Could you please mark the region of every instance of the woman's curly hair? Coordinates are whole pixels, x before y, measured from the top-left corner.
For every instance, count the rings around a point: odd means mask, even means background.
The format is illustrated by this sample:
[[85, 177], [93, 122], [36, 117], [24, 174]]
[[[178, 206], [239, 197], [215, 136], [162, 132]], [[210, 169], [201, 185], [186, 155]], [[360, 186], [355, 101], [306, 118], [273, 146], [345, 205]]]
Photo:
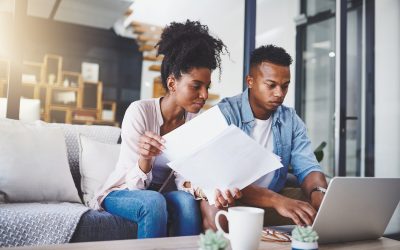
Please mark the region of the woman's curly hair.
[[210, 35], [207, 25], [203, 25], [198, 21], [192, 21], [188, 20], [184, 23], [173, 22], [164, 29], [161, 35], [161, 39], [157, 44], [158, 50], [157, 55], [162, 54], [164, 55], [161, 67], [161, 79], [164, 87], [168, 92], [167, 83], [167, 78], [172, 74], [178, 79], [180, 78], [182, 73], [188, 73], [192, 68], [199, 67], [203, 67], [212, 70], [218, 68], [221, 73], [221, 61], [220, 54], [225, 52], [229, 53], [225, 45], [221, 40]]

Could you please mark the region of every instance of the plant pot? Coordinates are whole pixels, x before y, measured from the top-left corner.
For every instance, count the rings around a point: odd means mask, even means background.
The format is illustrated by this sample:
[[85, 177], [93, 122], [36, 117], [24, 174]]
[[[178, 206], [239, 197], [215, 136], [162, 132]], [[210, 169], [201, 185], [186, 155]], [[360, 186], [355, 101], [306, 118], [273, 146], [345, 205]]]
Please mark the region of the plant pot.
[[318, 250], [318, 242], [302, 242], [292, 239], [292, 245], [291, 243], [292, 249], [293, 250]]

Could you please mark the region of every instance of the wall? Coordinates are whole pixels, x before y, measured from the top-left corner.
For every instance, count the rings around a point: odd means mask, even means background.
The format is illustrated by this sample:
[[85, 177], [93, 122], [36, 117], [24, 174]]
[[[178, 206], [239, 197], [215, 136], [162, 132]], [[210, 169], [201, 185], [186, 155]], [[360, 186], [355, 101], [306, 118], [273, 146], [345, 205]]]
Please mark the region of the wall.
[[[287, 0], [282, 0], [278, 1], [274, 0], [257, 0], [257, 4], [256, 47], [268, 44], [274, 44], [284, 48], [292, 57], [295, 61], [296, 34], [296, 25], [294, 21], [294, 18], [299, 15], [300, 10], [299, 1]], [[284, 104], [291, 107], [294, 107], [295, 86], [295, 62], [291, 66], [291, 83]]]
[[26, 29], [26, 37], [30, 39], [25, 44], [25, 52], [24, 59], [30, 61], [41, 62], [46, 53], [55, 54], [63, 56], [63, 71], [69, 71], [80, 72], [82, 61], [96, 63], [100, 65], [99, 74], [99, 80], [103, 82], [103, 100], [117, 101], [117, 111], [116, 118], [120, 123], [127, 107], [131, 102], [140, 99], [140, 88], [142, 65], [142, 54], [133, 40], [117, 36], [112, 30], [108, 30], [54, 21], [49, 21], [39, 18], [29, 17]]
[[[244, 12], [244, 0], [217, 0], [219, 1], [207, 0], [200, 1], [194, 0], [135, 0], [132, 6], [133, 12], [132, 19], [138, 21], [155, 25], [164, 26], [173, 21], [182, 22], [187, 19], [194, 20], [198, 20], [203, 24], [208, 25], [210, 32], [220, 38], [227, 46], [231, 56], [226, 55], [222, 57], [222, 67], [221, 80], [219, 80], [219, 72], [215, 71], [212, 76], [212, 86], [209, 93], [219, 94], [222, 97], [236, 95], [242, 91], [243, 56]], [[152, 97], [152, 89], [153, 77], [158, 75], [147, 71], [149, 63], [143, 62], [141, 99]]]
[[[400, 30], [399, 26], [400, 22], [400, 1], [396, 0], [380, 0], [375, 2], [376, 13], [375, 20], [375, 112], [375, 175], [378, 177], [400, 177], [400, 79]], [[387, 230], [387, 233], [400, 232], [400, 208], [399, 206]]]

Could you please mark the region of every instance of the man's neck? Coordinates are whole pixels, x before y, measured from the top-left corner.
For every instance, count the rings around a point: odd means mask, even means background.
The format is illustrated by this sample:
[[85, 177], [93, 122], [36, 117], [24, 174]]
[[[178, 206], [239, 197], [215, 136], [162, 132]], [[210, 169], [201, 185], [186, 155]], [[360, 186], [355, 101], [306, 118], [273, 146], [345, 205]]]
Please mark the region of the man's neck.
[[253, 99], [251, 95], [249, 93], [249, 102], [253, 115], [256, 119], [262, 120], [266, 120], [269, 119], [274, 112], [275, 111], [266, 110], [265, 108], [258, 105], [256, 103]]

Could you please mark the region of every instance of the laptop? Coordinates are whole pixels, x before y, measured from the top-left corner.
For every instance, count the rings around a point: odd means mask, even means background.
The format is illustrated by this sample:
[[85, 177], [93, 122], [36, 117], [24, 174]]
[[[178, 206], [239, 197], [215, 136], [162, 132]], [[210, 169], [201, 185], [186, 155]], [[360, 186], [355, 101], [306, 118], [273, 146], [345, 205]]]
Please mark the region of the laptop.
[[329, 184], [328, 189], [322, 202], [313, 224], [312, 228], [317, 231], [319, 238], [318, 243], [327, 243], [377, 239], [382, 236], [400, 200], [400, 178], [353, 177], [334, 177]]

